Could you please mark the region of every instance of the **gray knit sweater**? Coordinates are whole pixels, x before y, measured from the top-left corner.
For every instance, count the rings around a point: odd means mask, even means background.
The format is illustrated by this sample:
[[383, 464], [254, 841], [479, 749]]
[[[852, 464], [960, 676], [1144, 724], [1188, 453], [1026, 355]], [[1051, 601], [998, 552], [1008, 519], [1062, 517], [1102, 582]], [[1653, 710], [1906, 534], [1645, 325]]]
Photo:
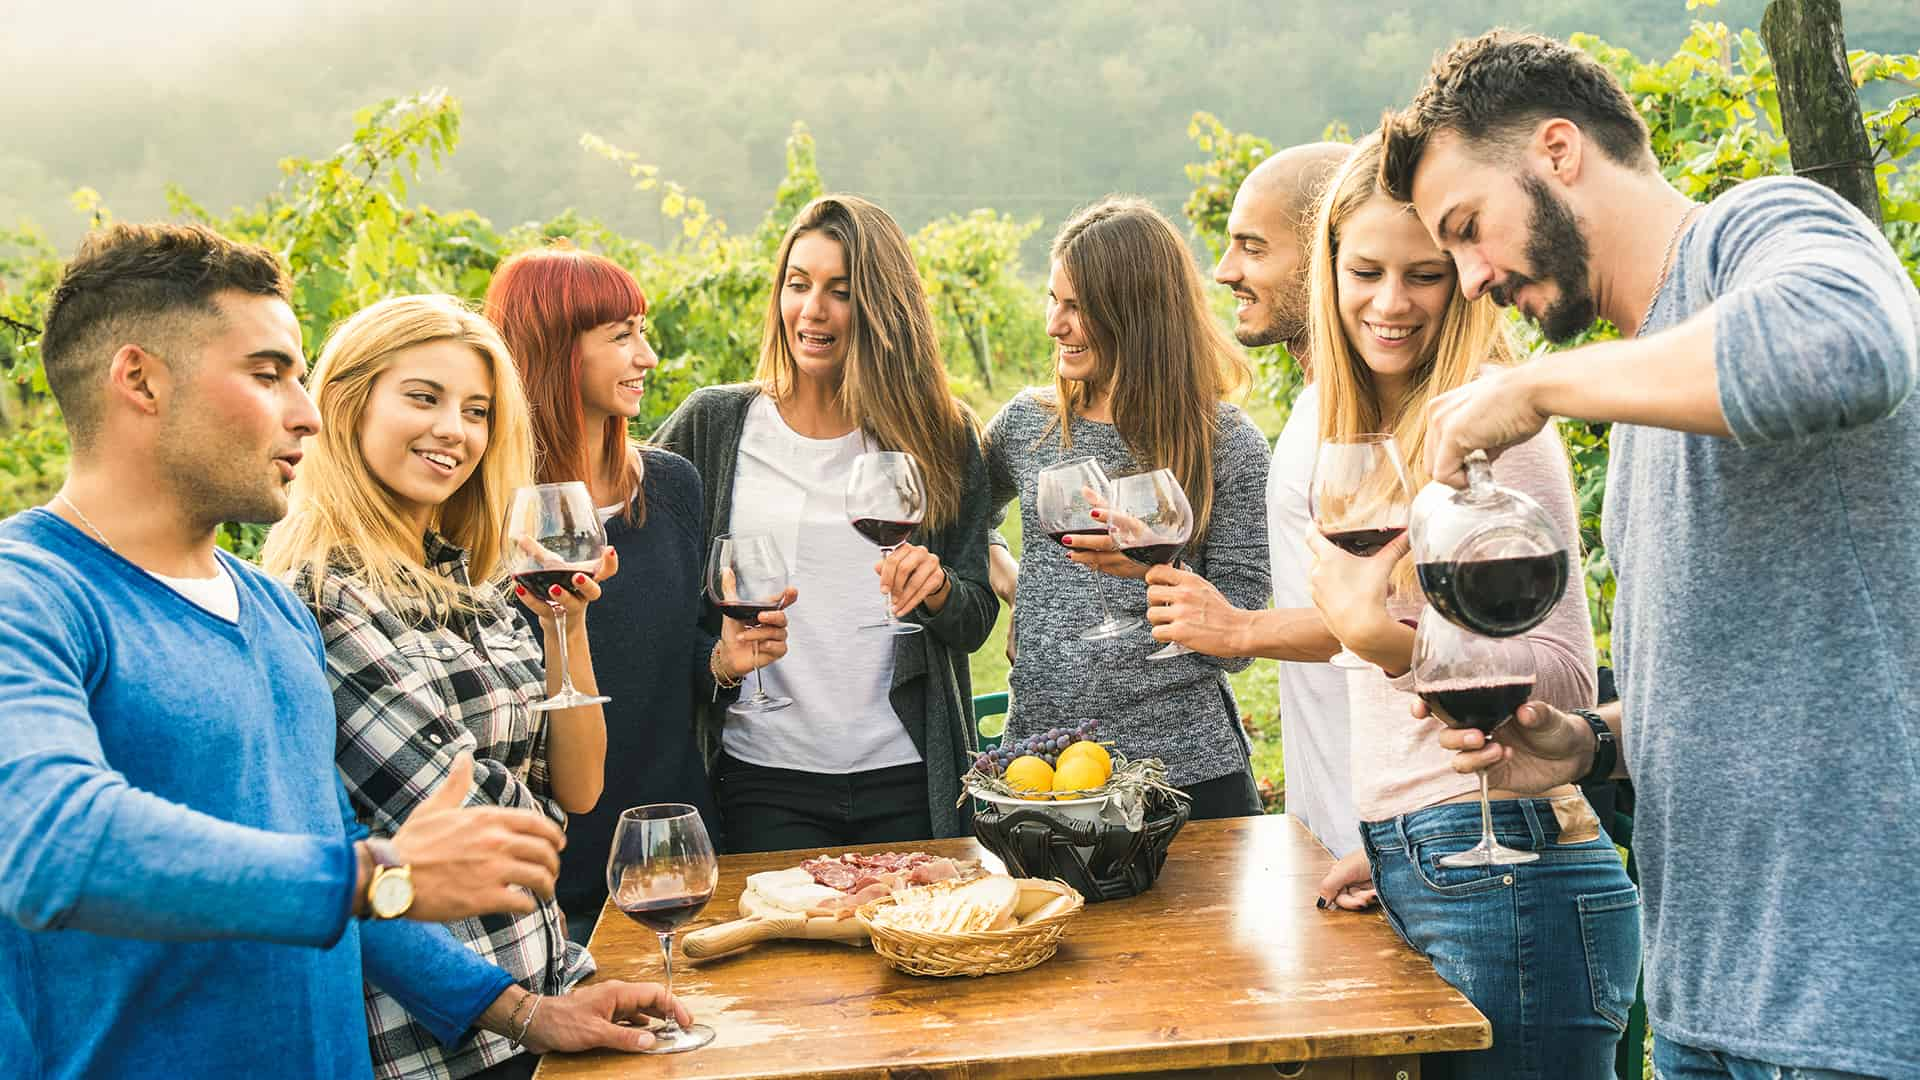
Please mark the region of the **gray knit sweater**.
[[[1171, 782], [1187, 786], [1248, 768], [1248, 756], [1226, 672], [1244, 669], [1250, 659], [1221, 660], [1196, 654], [1152, 662], [1144, 658], [1158, 647], [1145, 627], [1115, 638], [1083, 642], [1077, 634], [1101, 619], [1094, 572], [1074, 564], [1041, 528], [1035, 509], [1036, 476], [1042, 468], [1068, 458], [1094, 456], [1111, 477], [1143, 468], [1112, 425], [1075, 418], [1070, 449], [1063, 449], [1058, 429], [1047, 429], [1054, 413], [1032, 388], [1010, 401], [988, 426], [988, 461], [996, 519], [1012, 499], [1019, 498], [1024, 539], [1012, 628], [1017, 654], [1010, 676], [1011, 706], [1005, 735], [1009, 739], [1098, 717], [1103, 737], [1129, 758], [1159, 757], [1167, 764]], [[1265, 608], [1271, 591], [1264, 500], [1270, 453], [1266, 439], [1239, 408], [1222, 403], [1214, 461], [1215, 490], [1209, 535], [1183, 552], [1182, 561], [1210, 581], [1238, 608]], [[1099, 574], [1099, 583], [1116, 615], [1145, 612], [1145, 582]]]

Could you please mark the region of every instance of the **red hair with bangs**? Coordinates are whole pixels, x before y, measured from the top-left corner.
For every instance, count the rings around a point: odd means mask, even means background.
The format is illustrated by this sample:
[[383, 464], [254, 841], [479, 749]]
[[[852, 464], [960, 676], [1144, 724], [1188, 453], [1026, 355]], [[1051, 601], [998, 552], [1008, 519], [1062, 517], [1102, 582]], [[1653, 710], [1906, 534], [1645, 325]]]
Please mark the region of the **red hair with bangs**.
[[637, 525], [644, 521], [644, 501], [633, 498], [641, 483], [622, 416], [609, 417], [598, 433], [586, 431], [580, 392], [580, 336], [589, 329], [647, 313], [647, 299], [630, 272], [602, 255], [573, 249], [554, 248], [520, 253], [498, 266], [484, 300], [484, 314], [501, 331], [523, 380], [532, 415], [536, 477], [542, 483], [589, 479], [589, 440], [598, 437], [609, 474], [600, 478], [619, 494], [628, 522]]

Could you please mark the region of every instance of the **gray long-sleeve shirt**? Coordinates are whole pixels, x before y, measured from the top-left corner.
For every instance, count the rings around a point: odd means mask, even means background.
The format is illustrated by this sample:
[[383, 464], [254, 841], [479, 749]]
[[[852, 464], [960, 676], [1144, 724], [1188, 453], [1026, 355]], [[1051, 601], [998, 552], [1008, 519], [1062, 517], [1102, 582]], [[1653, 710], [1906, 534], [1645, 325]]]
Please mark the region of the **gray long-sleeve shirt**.
[[[1010, 740], [1099, 717], [1103, 735], [1130, 759], [1161, 758], [1176, 785], [1190, 785], [1248, 769], [1248, 757], [1226, 672], [1243, 669], [1251, 660], [1220, 660], [1196, 654], [1149, 662], [1145, 657], [1159, 647], [1145, 627], [1114, 638], [1086, 641], [1077, 634], [1101, 619], [1095, 572], [1074, 564], [1041, 528], [1035, 502], [1037, 472], [1059, 461], [1092, 456], [1111, 477], [1138, 471], [1143, 467], [1112, 425], [1074, 418], [1071, 449], [1062, 448], [1058, 427], [1048, 430], [1053, 410], [1028, 389], [1006, 404], [986, 431], [994, 512], [1019, 498], [1024, 539], [1012, 629], [1017, 655], [1009, 678], [1011, 702], [1005, 737]], [[1222, 403], [1213, 464], [1214, 492], [1208, 536], [1181, 554], [1190, 568], [1210, 581], [1238, 608], [1265, 608], [1270, 591], [1264, 497], [1269, 464], [1267, 440], [1240, 409]], [[1146, 607], [1144, 582], [1100, 574], [1097, 581], [1116, 615], [1141, 615]]]
[[1773, 178], [1742, 184], [1714, 202], [1686, 236], [1645, 331], [1650, 335], [1712, 307], [1721, 403], [1733, 440], [1628, 425], [1614, 428], [1604, 531], [1619, 583], [1613, 641], [1626, 711], [1625, 746], [1637, 789], [1636, 847], [1643, 869], [1647, 992], [1654, 1029], [1680, 1042], [1774, 1062], [1883, 1075], [1919, 1075], [1920, 941], [1911, 915], [1920, 866], [1912, 829], [1920, 815], [1920, 411], [1908, 399], [1920, 377], [1920, 299], [1884, 238], [1852, 207], [1810, 181]]

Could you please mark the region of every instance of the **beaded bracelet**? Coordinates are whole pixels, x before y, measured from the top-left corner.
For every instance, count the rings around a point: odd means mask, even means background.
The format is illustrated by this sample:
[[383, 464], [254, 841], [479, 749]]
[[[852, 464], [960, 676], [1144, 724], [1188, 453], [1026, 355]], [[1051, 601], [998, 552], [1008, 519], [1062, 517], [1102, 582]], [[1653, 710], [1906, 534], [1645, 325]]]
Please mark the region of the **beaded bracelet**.
[[721, 644], [716, 642], [714, 649], [710, 656], [710, 671], [715, 681], [716, 685], [722, 689], [732, 689], [740, 686], [743, 681], [743, 676], [730, 676], [723, 673], [721, 669]]

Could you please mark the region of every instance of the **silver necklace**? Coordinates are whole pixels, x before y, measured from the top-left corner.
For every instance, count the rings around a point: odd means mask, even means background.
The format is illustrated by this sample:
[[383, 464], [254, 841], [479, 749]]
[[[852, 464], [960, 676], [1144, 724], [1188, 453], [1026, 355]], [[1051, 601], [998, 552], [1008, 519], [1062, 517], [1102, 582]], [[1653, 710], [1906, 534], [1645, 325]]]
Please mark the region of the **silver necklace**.
[[1689, 209], [1685, 212], [1671, 235], [1664, 255], [1661, 272], [1635, 335], [1637, 337], [1643, 332], [1671, 272], [1677, 242], [1695, 213], [1700, 208], [1698, 204], [1690, 204]]
[[56, 493], [54, 498], [66, 505], [79, 519], [108, 549], [117, 555], [117, 550], [104, 534], [80, 509], [75, 503], [63, 493]]

